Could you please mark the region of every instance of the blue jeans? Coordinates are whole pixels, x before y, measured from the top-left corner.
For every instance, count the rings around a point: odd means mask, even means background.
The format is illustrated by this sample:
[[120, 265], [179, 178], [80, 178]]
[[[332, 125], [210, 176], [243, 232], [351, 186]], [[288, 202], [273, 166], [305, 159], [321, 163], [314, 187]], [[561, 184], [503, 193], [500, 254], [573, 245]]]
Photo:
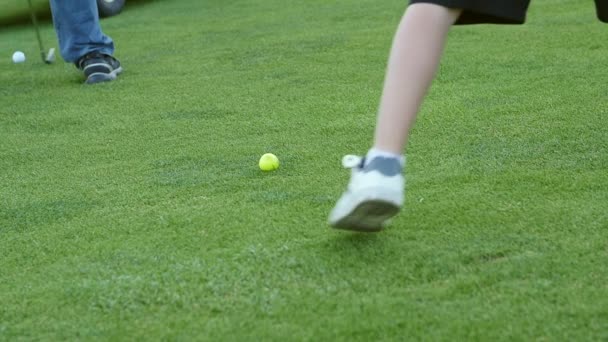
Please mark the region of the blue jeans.
[[66, 61], [75, 63], [82, 57], [87, 54], [93, 52], [97, 52], [112, 55], [114, 51], [114, 44], [111, 38], [103, 34], [100, 25], [97, 4], [96, 0], [50, 0], [54, 26], [58, 39], [62, 57]]

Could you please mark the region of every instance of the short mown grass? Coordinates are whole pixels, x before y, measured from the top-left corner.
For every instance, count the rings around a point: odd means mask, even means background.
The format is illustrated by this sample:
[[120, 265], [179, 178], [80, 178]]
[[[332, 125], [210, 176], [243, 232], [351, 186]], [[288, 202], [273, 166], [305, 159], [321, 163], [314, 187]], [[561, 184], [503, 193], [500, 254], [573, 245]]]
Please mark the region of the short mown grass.
[[[116, 83], [85, 86], [72, 64], [43, 65], [38, 59], [36, 39], [31, 26], [4, 26], [0, 32], [0, 201], [0, 340], [522, 340], [608, 340], [608, 129], [606, 125], [608, 88], [606, 28], [594, 19], [592, 4], [571, 0], [534, 0], [526, 26], [462, 26], [453, 30], [438, 75], [413, 132], [408, 152], [406, 208], [383, 233], [368, 235], [330, 230], [325, 218], [348, 180], [348, 173], [339, 166], [342, 154], [363, 153], [369, 148], [390, 42], [404, 7], [404, 1], [336, 0], [281, 1], [277, 0], [147, 1], [101, 23], [115, 41], [125, 72]], [[257, 168], [257, 159], [265, 152], [275, 153], [282, 161], [280, 170], [266, 174]], [[43, 22], [43, 38], [48, 45], [56, 44], [51, 22]], [[9, 59], [14, 50], [24, 50], [29, 60], [16, 66]]]

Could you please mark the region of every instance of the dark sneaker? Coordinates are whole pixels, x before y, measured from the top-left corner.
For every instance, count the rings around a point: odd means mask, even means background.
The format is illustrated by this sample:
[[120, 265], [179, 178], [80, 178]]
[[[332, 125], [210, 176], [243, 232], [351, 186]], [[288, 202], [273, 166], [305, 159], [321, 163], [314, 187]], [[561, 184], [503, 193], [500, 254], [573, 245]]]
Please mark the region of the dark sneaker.
[[85, 84], [93, 84], [115, 80], [118, 74], [120, 74], [123, 70], [118, 60], [112, 56], [95, 52], [94, 53], [90, 53], [82, 57], [77, 63], [77, 67], [82, 70], [86, 78]]
[[346, 190], [331, 212], [329, 218], [329, 224], [335, 228], [366, 232], [373, 232], [380, 231], [391, 218], [398, 213], [404, 202], [404, 186], [405, 182], [402, 172], [402, 167], [399, 161], [393, 158], [376, 157], [368, 163], [364, 163], [364, 158], [347, 154], [343, 159], [343, 166], [352, 170], [350, 181]]

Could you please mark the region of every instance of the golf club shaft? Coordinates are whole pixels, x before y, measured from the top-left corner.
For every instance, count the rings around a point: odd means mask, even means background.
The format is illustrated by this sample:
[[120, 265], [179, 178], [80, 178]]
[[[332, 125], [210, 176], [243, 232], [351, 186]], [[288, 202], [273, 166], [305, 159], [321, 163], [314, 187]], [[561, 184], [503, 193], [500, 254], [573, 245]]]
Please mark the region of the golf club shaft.
[[31, 17], [35, 30], [39, 46], [41, 56], [42, 60], [46, 63], [46, 52], [43, 46], [41, 36], [40, 34], [36, 16], [35, 11], [31, 2], [31, 0], [28, 0], [28, 3], [30, 11]]

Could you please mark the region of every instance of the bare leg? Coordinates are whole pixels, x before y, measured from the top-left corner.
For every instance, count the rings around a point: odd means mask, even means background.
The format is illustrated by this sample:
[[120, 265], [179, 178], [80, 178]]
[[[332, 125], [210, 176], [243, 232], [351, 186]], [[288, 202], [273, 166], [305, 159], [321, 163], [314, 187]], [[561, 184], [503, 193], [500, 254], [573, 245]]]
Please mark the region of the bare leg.
[[409, 131], [415, 120], [418, 110], [434, 76], [441, 57], [447, 34], [450, 28], [460, 15], [461, 10], [452, 9], [432, 4], [418, 3], [409, 6], [400, 24], [394, 39], [388, 65], [375, 133], [374, 144], [375, 149], [399, 155], [403, 153], [406, 144]]
[[418, 3], [409, 6], [396, 33], [389, 60], [376, 128], [374, 146], [364, 159], [354, 156], [346, 156], [343, 160], [343, 166], [352, 169], [351, 179], [347, 188], [330, 213], [329, 224], [336, 228], [368, 232], [379, 231], [389, 219], [398, 213], [404, 202], [404, 178], [402, 174], [405, 161], [402, 155], [410, 129], [435, 74], [449, 29], [459, 16], [462, 11], [425, 3]]

